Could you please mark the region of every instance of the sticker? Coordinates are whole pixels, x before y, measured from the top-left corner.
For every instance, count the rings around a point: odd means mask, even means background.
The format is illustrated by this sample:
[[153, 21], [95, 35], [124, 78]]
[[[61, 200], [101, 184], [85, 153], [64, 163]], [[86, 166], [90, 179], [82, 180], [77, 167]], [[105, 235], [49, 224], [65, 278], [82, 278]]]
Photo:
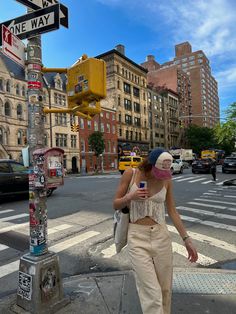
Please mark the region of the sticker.
[[56, 275], [56, 271], [55, 266], [50, 266], [50, 267], [43, 269], [42, 268], [41, 277], [41, 281], [40, 285], [41, 289], [42, 296], [41, 294], [42, 300], [42, 301], [46, 301], [52, 298], [55, 294], [57, 292], [56, 287], [57, 280]]
[[17, 291], [17, 295], [21, 296], [22, 298], [27, 300], [31, 300], [32, 292], [32, 276], [29, 274], [19, 271], [18, 286]]

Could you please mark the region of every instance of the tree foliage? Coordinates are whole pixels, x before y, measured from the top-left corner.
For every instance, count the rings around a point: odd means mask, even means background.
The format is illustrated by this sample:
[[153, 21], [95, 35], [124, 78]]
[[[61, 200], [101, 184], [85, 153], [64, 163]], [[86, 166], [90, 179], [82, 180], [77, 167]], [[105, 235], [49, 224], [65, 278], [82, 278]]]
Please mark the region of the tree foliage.
[[105, 148], [105, 145], [103, 137], [103, 133], [99, 131], [95, 131], [89, 135], [88, 141], [91, 148], [94, 152], [95, 156], [97, 157], [102, 154]]
[[214, 147], [215, 148], [217, 148], [217, 142], [215, 136], [214, 130], [206, 127], [202, 127], [195, 125], [190, 125], [185, 131], [185, 135], [187, 143], [188, 143], [188, 147], [192, 148], [195, 153], [199, 155], [202, 150]]
[[233, 151], [235, 150], [236, 134], [236, 121], [230, 120], [227, 121], [227, 122], [220, 124], [219, 124], [214, 128], [215, 134], [218, 144], [221, 148], [221, 149], [225, 150], [226, 154], [227, 155], [228, 155]]
[[233, 103], [232, 103], [226, 111], [227, 119], [227, 120], [236, 119], [236, 102], [235, 102]]

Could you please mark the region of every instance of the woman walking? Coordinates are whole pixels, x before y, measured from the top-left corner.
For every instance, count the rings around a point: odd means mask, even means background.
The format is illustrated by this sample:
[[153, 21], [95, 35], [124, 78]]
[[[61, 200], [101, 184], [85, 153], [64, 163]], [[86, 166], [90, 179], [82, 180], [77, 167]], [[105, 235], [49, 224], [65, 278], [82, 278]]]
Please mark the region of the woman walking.
[[198, 257], [197, 252], [191, 240], [186, 231], [179, 215], [175, 207], [172, 188], [171, 174], [170, 170], [172, 161], [172, 156], [162, 149], [158, 148], [151, 151], [147, 159], [145, 159], [135, 172], [133, 183], [128, 193], [127, 192], [133, 173], [131, 168], [126, 170], [123, 174], [114, 199], [114, 208], [120, 210], [126, 206], [130, 207], [130, 220], [128, 236], [128, 246], [129, 254], [133, 268], [135, 272], [136, 284], [139, 296], [143, 314], [170, 314], [171, 308], [172, 274], [173, 271], [171, 238], [165, 222], [165, 206], [166, 204], [168, 214], [179, 233], [186, 247], [188, 254], [188, 258], [190, 262], [196, 262]]

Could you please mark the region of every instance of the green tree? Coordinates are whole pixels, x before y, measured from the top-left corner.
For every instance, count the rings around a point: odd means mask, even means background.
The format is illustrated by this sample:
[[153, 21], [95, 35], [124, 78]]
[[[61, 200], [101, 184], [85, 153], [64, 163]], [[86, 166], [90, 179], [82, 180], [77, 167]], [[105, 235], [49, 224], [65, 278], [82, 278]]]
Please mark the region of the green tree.
[[230, 120], [227, 121], [227, 122], [219, 124], [214, 128], [215, 134], [218, 144], [221, 148], [221, 149], [225, 150], [226, 155], [228, 155], [233, 151], [235, 150], [236, 134], [236, 121]]
[[232, 103], [226, 111], [227, 119], [227, 120], [236, 119], [236, 102], [235, 102], [233, 103]]
[[[92, 132], [89, 136], [88, 140], [89, 144], [95, 155], [97, 160], [99, 160], [100, 166], [103, 159], [99, 158], [100, 156], [103, 152], [105, 148], [105, 145], [103, 137], [103, 133], [99, 131]], [[94, 170], [97, 171], [97, 169]]]
[[185, 136], [188, 146], [188, 147], [192, 148], [194, 152], [200, 156], [200, 152], [205, 149], [212, 148], [210, 147], [218, 148], [214, 130], [206, 127], [202, 127], [195, 125], [190, 125], [185, 131]]

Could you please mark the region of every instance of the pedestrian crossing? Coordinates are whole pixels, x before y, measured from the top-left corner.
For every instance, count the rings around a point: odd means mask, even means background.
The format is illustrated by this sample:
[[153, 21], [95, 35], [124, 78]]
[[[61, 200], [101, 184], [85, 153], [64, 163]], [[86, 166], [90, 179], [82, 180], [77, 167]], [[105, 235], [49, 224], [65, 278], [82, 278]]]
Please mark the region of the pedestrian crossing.
[[[191, 223], [191, 228], [188, 228], [188, 233], [196, 243], [199, 253], [198, 265], [207, 266], [217, 263], [221, 260], [223, 255], [225, 260], [235, 258], [236, 248], [235, 238], [236, 228], [236, 218], [235, 214], [236, 208], [235, 191], [221, 187], [214, 186], [200, 196], [177, 207], [178, 210], [184, 223]], [[94, 239], [98, 236], [102, 236], [104, 230], [93, 230], [93, 227], [85, 230], [79, 230], [70, 222], [66, 223], [60, 218], [48, 220], [49, 250], [59, 254], [65, 251], [80, 245], [80, 244]], [[1, 210], [0, 206], [0, 234], [11, 231], [15, 231], [24, 234], [29, 234], [29, 229], [28, 214], [18, 214], [12, 209], [7, 209]], [[103, 259], [109, 259], [116, 258], [115, 246], [112, 239], [112, 224], [109, 220], [110, 232], [109, 240], [104, 242], [99, 251], [95, 250], [97, 255]], [[173, 251], [176, 255], [187, 257], [186, 249], [176, 230], [167, 217], [167, 226], [172, 236], [173, 242]], [[19, 256], [17, 260], [6, 263], [0, 266], [0, 279], [17, 271], [19, 266]], [[13, 249], [4, 244], [0, 244], [0, 253], [2, 257], [5, 252]], [[70, 235], [64, 237], [60, 240], [61, 234], [70, 230]], [[196, 226], [202, 226], [203, 230], [197, 228], [203, 232], [196, 232]], [[202, 250], [207, 246], [218, 250]], [[20, 219], [20, 223], [16, 223], [16, 219]], [[225, 236], [228, 231], [229, 235]]]
[[[206, 184], [210, 184], [214, 183], [216, 185], [223, 185], [223, 184], [225, 180], [221, 179], [216, 179], [216, 182], [210, 179], [211, 177], [209, 174], [205, 175], [193, 175], [186, 174], [182, 175], [174, 175], [172, 178], [173, 181], [178, 182], [182, 182], [194, 184], [193, 183], [201, 184], [205, 185]], [[77, 179], [81, 180], [85, 180], [98, 179], [99, 181], [103, 180], [118, 179], [122, 178], [120, 174], [113, 174], [111, 175], [98, 175], [84, 176], [74, 177]]]

